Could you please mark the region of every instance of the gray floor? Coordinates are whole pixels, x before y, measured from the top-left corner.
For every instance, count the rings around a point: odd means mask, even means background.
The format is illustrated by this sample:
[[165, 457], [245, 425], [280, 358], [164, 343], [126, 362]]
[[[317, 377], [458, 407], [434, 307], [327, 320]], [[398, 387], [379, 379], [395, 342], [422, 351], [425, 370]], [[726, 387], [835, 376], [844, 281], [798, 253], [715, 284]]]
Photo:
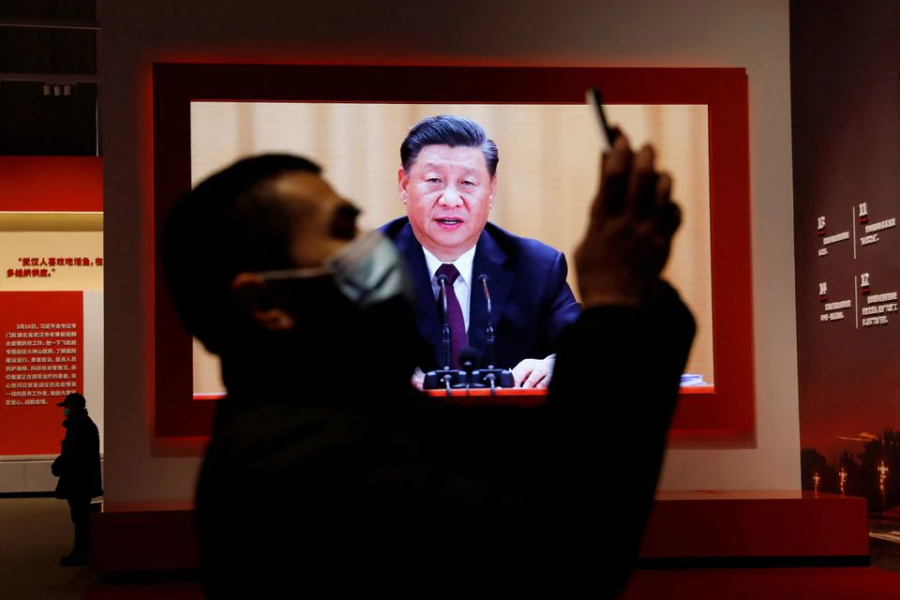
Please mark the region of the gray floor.
[[71, 549], [73, 528], [65, 501], [49, 498], [16, 498], [0, 497], [0, 597], [4, 600], [79, 600], [94, 577], [84, 567], [60, 567], [59, 559]]

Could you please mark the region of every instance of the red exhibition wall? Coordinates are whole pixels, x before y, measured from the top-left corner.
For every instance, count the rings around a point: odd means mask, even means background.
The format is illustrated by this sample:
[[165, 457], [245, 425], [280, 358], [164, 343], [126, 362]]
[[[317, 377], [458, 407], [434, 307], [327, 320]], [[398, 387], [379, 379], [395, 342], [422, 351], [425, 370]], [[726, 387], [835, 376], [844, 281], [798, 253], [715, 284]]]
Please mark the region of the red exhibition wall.
[[[754, 432], [754, 391], [750, 229], [748, 82], [744, 68], [557, 68], [328, 66], [290, 65], [154, 64], [153, 77], [154, 192], [155, 238], [158, 242], [159, 228], [174, 201], [191, 188], [190, 102], [195, 101], [503, 103], [583, 104], [586, 87], [599, 84], [607, 104], [706, 104], [709, 120], [712, 281], [716, 391], [683, 395], [674, 424], [673, 438], [740, 438]], [[193, 400], [191, 338], [180, 326], [158, 263], [155, 276], [155, 435], [160, 438], [206, 437], [210, 429], [214, 403]]]
[[[900, 261], [900, 114], [900, 3], [887, 1], [866, 3], [864, 7], [835, 0], [797, 0], [791, 3], [792, 105], [797, 335], [802, 489], [867, 497], [871, 526], [895, 529], [900, 507]], [[875, 513], [885, 513], [881, 524]]]
[[[61, 425], [63, 410], [54, 405], [71, 391], [84, 391], [84, 303], [82, 290], [36, 291], [9, 291], [4, 287], [9, 273], [4, 269], [0, 283], [0, 336], [2, 343], [0, 406], [0, 456], [47, 455], [57, 454], [64, 431]], [[102, 179], [102, 159], [98, 157], [28, 157], [2, 156], [0, 163], [0, 213], [97, 213], [103, 210]], [[36, 271], [52, 268], [35, 260]], [[17, 230], [3, 227], [0, 236]]]

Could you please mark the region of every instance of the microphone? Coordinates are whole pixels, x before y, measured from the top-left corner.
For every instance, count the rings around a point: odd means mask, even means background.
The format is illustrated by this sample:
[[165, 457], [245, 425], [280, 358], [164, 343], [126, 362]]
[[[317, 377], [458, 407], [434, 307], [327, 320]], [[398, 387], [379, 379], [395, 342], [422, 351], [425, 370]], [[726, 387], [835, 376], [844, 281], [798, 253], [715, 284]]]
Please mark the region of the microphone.
[[488, 284], [489, 278], [487, 274], [483, 274], [478, 277], [479, 284], [481, 284], [486, 301], [487, 311], [487, 322], [485, 328], [487, 368], [494, 369], [494, 343], [495, 339], [492, 321], [492, 302]]
[[437, 276], [437, 280], [440, 290], [442, 305], [442, 342], [444, 358], [444, 369], [449, 371], [451, 362], [451, 352], [450, 348], [451, 344], [451, 331], [448, 318], [448, 312], [447, 287], [449, 283], [449, 278], [442, 274]]
[[486, 299], [488, 315], [490, 316], [492, 312], [492, 305], [491, 298], [488, 286], [489, 277], [485, 274], [481, 274], [478, 278], [479, 283], [482, 285], [484, 293]]

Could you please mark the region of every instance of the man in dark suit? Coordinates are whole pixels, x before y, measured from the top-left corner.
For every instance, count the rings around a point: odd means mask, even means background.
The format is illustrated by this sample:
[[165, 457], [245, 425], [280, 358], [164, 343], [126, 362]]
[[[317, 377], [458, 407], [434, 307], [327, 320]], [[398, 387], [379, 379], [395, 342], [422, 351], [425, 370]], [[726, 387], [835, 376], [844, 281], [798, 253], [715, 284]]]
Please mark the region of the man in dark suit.
[[551, 379], [558, 337], [564, 328], [575, 321], [582, 310], [566, 281], [568, 270], [564, 254], [538, 241], [516, 236], [488, 222], [497, 186], [498, 149], [479, 124], [471, 120], [449, 114], [424, 119], [411, 129], [401, 146], [401, 167], [398, 174], [400, 194], [408, 215], [384, 225], [381, 230], [393, 240], [407, 260], [417, 295], [417, 317], [420, 333], [433, 347], [421, 357], [419, 367], [426, 371], [444, 366], [442, 355], [442, 333], [443, 313], [439, 282], [442, 273], [448, 276], [448, 320], [451, 326], [451, 366], [457, 369], [459, 352], [468, 345], [480, 352], [486, 351], [487, 302], [484, 288], [486, 284], [492, 301], [492, 322], [495, 331], [494, 366], [512, 369], [517, 387], [547, 387]]

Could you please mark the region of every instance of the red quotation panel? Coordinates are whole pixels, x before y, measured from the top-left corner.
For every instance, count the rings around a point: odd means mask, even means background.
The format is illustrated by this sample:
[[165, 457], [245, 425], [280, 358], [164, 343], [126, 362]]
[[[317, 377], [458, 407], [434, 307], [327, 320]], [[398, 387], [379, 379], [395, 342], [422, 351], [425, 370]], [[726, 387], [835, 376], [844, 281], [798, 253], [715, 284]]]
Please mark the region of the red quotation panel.
[[[673, 421], [673, 438], [687, 441], [743, 439], [755, 430], [752, 303], [750, 229], [749, 114], [747, 73], [744, 68], [652, 68], [430, 67], [330, 65], [193, 64], [187, 62], [154, 64], [152, 76], [154, 236], [158, 244], [161, 226], [176, 199], [191, 189], [190, 105], [192, 101], [442, 103], [584, 104], [586, 88], [599, 84], [607, 104], [696, 104], [708, 106], [709, 132], [712, 297], [716, 388], [684, 393]], [[153, 276], [155, 336], [155, 436], [162, 438], [195, 438], [209, 435], [215, 403], [193, 398], [192, 341], [178, 320], [158, 262]]]
[[0, 455], [11, 456], [57, 454], [64, 434], [62, 409], [56, 406], [69, 392], [82, 391], [84, 346], [83, 329], [83, 296], [81, 292], [1, 292], [0, 297], [0, 336], [3, 340], [2, 387], [0, 394]]

